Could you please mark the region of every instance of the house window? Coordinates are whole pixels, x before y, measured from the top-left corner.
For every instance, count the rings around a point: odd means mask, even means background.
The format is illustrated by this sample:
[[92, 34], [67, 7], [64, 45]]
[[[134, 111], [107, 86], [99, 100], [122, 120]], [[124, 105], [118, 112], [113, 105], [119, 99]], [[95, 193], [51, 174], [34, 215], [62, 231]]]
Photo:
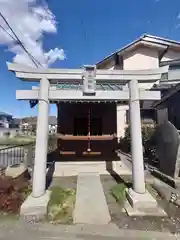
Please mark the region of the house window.
[[177, 65], [173, 64], [175, 65], [169, 65], [169, 70], [179, 70], [180, 68], [180, 64], [175, 64]]
[[155, 110], [153, 109], [143, 109], [145, 110], [141, 110], [141, 119], [143, 124], [153, 124], [155, 119]]
[[[155, 119], [155, 110], [153, 109], [141, 109], [141, 119], [143, 124], [153, 124]], [[129, 110], [126, 110], [126, 124], [129, 124], [130, 122], [130, 114]]]
[[4, 128], [4, 124], [2, 123], [0, 123], [0, 128]]
[[129, 110], [126, 110], [126, 124], [129, 124], [130, 120], [130, 114]]
[[161, 81], [162, 80], [168, 80], [168, 73], [162, 73]]

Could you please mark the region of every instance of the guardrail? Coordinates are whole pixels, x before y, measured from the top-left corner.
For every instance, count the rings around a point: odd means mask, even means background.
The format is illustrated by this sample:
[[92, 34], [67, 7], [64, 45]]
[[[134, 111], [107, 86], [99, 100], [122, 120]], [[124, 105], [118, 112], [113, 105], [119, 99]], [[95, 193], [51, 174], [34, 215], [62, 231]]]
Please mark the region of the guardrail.
[[[34, 164], [35, 152], [35, 143], [30, 143], [26, 144], [11, 146], [3, 148], [0, 149], [0, 169], [7, 168], [5, 167], [18, 165], [20, 164], [23, 163], [28, 167], [28, 166], [32, 166]], [[48, 154], [52, 153], [56, 148], [56, 144], [57, 140], [55, 139], [49, 139], [48, 148]]]

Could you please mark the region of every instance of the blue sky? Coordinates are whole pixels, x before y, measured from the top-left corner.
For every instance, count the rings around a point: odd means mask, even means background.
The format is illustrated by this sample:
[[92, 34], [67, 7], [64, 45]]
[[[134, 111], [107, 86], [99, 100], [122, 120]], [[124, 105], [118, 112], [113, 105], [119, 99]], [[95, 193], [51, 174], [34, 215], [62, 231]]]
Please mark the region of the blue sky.
[[[63, 48], [67, 58], [63, 61], [58, 61], [51, 67], [66, 68], [76, 68], [86, 64], [93, 64], [102, 59], [106, 56], [142, 35], [144, 33], [170, 38], [176, 40], [180, 40], [180, 18], [178, 17], [180, 12], [180, 0], [110, 0], [93, 0], [89, 1], [85, 0], [79, 0], [75, 1], [69, 0], [48, 0], [49, 7], [56, 17], [58, 34], [45, 34], [43, 40], [44, 48], [48, 50], [55, 47]], [[7, 71], [6, 61], [12, 61], [13, 54], [7, 51], [5, 46], [0, 46], [0, 79], [1, 83], [0, 90], [0, 110], [10, 113], [17, 117], [35, 115], [37, 114], [37, 108], [31, 109], [28, 102], [15, 100], [15, 91], [18, 89], [24, 89], [31, 88], [31, 84], [20, 81], [12, 73]], [[56, 106], [51, 106], [50, 114], [56, 114]]]

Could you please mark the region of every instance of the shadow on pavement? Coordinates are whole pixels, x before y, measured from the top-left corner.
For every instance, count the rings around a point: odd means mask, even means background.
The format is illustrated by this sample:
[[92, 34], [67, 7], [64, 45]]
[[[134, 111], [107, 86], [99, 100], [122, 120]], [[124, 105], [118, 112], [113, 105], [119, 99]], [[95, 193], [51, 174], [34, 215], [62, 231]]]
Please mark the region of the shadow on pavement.
[[48, 189], [51, 184], [52, 180], [53, 180], [53, 176], [55, 169], [56, 156], [56, 152], [52, 152], [48, 154], [47, 159], [47, 170], [48, 168], [46, 175], [46, 189]]
[[127, 182], [122, 178], [121, 179], [120, 175], [115, 172], [113, 168], [113, 162], [111, 161], [106, 161], [106, 169], [109, 173], [114, 179], [117, 183], [124, 183], [128, 188], [131, 187], [132, 184], [131, 183]]

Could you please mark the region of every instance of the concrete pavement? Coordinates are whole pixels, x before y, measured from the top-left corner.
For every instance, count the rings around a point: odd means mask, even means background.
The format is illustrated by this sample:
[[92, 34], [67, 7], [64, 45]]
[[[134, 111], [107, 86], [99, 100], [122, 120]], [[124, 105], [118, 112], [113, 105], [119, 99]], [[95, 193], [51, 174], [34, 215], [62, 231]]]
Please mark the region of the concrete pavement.
[[131, 230], [119, 230], [115, 224], [99, 225], [57, 225], [53, 225], [46, 223], [30, 224], [20, 221], [15, 221], [5, 222], [0, 221], [0, 239], [3, 240], [25, 240], [23, 239], [30, 240], [49, 240], [53, 239], [54, 240], [92, 240], [136, 240], [134, 239], [141, 240], [180, 240], [180, 235], [172, 235], [166, 232], [163, 233], [159, 232]]
[[100, 175], [97, 173], [79, 173], [77, 181], [77, 187], [76, 200], [74, 212], [73, 217], [73, 222], [75, 223], [82, 224], [107, 224], [109, 223], [111, 219], [105, 197], [100, 178]]

